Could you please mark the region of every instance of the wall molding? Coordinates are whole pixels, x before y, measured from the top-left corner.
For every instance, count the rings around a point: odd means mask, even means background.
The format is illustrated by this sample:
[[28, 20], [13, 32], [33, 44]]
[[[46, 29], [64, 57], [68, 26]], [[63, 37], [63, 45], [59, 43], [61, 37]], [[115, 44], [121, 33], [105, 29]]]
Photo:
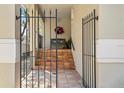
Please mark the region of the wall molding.
[[1, 51], [0, 56], [0, 63], [15, 63], [16, 61], [16, 39], [0, 39], [0, 53]]
[[100, 39], [96, 41], [96, 57], [98, 62], [124, 62], [124, 39]]

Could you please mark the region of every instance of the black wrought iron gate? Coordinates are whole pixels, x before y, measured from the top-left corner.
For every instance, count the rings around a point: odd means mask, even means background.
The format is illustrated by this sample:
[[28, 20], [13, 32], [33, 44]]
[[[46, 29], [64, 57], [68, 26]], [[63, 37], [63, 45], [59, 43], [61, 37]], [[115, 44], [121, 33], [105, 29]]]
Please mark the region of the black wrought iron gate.
[[[47, 69], [46, 66], [46, 46], [45, 47], [46, 39], [46, 19], [49, 20], [49, 25], [50, 25], [49, 29], [50, 33], [50, 41], [51, 39], [51, 28], [52, 24], [51, 22], [53, 18], [55, 21], [55, 27], [57, 27], [57, 8], [54, 12], [54, 17], [52, 14], [51, 9], [49, 12], [49, 16], [46, 16], [45, 9], [42, 16], [41, 15], [39, 10], [38, 9], [37, 16], [35, 15], [34, 14], [35, 11], [32, 10], [32, 15], [28, 15], [30, 14], [26, 11], [28, 10], [20, 9], [20, 16], [17, 16], [16, 19], [19, 20], [20, 20], [20, 87], [23, 88], [39, 88], [58, 87], [58, 65], [57, 60], [58, 62], [58, 58], [57, 54], [58, 54], [57, 48], [57, 44], [56, 42], [56, 47], [54, 50], [56, 53], [55, 58], [56, 56], [55, 62], [56, 60], [56, 68], [54, 72], [52, 69], [52, 63], [50, 63], [50, 68], [49, 72], [45, 69]], [[42, 35], [40, 34], [40, 30], [39, 25], [40, 27], [40, 20], [43, 19], [43, 29], [41, 30], [44, 30]], [[50, 50], [49, 48], [50, 56], [50, 60], [51, 58], [52, 53], [51, 46], [51, 41], [50, 44]], [[41, 61], [43, 62], [42, 66], [40, 66]], [[56, 39], [57, 41], [57, 32], [55, 37]], [[42, 54], [42, 58], [40, 58], [41, 56]]]
[[96, 12], [95, 9], [90, 13], [86, 16], [87, 17], [82, 18], [82, 41], [83, 39], [82, 44], [82, 52], [83, 50], [82, 55], [82, 73], [83, 77], [82, 80], [83, 78], [82, 82], [83, 80], [83, 85], [88, 88], [95, 88], [96, 86], [96, 20], [98, 20], [98, 16], [96, 16]]

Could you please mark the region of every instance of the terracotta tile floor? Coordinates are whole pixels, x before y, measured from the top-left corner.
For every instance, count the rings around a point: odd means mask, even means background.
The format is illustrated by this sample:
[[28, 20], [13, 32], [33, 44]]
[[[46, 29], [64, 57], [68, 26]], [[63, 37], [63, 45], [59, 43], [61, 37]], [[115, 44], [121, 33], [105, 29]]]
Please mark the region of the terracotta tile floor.
[[[81, 78], [79, 74], [78, 74], [76, 70], [59, 70], [58, 75], [58, 88], [81, 88]], [[38, 87], [38, 70], [33, 70], [33, 87], [36, 88]], [[39, 72], [39, 80], [40, 82], [39, 81], [40, 88], [44, 88], [44, 73], [41, 69]], [[46, 79], [45, 82], [45, 88], [49, 88], [50, 86], [50, 75], [49, 71], [46, 71], [45, 74]], [[32, 73], [31, 71], [27, 77], [27, 86], [28, 88], [32, 88]], [[51, 87], [54, 88], [56, 87], [56, 75], [54, 71], [52, 75]], [[24, 87], [25, 89], [26, 85], [26, 79], [23, 78], [22, 81], [22, 87]]]

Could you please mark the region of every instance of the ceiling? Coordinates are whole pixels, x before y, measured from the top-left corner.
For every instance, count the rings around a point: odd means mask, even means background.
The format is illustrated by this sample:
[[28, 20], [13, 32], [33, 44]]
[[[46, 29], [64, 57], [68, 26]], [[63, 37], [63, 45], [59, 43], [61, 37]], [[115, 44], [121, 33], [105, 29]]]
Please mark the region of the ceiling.
[[49, 13], [50, 9], [52, 12], [52, 16], [55, 16], [55, 11], [57, 8], [57, 17], [60, 19], [64, 17], [70, 17], [71, 15], [71, 10], [72, 4], [40, 4], [40, 8], [41, 8], [43, 12], [45, 9], [45, 14], [46, 16], [50, 16], [50, 11]]

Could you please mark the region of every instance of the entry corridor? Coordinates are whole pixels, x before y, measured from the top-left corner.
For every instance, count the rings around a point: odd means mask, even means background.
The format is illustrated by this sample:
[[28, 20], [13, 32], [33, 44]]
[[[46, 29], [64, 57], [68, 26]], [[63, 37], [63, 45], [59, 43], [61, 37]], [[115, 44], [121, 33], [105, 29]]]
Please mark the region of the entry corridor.
[[[35, 67], [34, 65], [32, 70], [32, 68], [30, 59], [29, 60], [27, 66], [28, 67], [27, 72], [28, 72], [26, 76], [25, 74], [24, 77], [22, 79], [22, 87], [25, 88], [26, 88], [27, 85], [27, 88], [45, 88], [56, 88], [56, 82], [58, 88], [81, 88], [81, 78], [77, 71], [76, 72], [75, 67], [73, 57], [70, 49], [59, 49], [57, 52], [58, 52], [57, 69], [58, 67], [57, 72], [56, 74], [56, 51], [55, 49], [50, 50], [48, 49], [44, 52], [43, 50], [40, 50], [40, 53], [38, 55], [40, 55], [35, 63]], [[22, 73], [24, 71], [26, 71], [24, 66]], [[37, 56], [37, 53], [36, 51], [35, 55], [36, 54], [35, 56]], [[45, 61], [44, 62], [44, 58], [45, 56]], [[56, 81], [57, 79], [57, 83]], [[45, 55], [44, 54], [45, 52]]]
[[[81, 78], [79, 74], [78, 74], [76, 70], [67, 70], [63, 71], [65, 70], [61, 70], [59, 71], [58, 82], [58, 88], [81, 88]], [[38, 88], [38, 71], [37, 70], [33, 70], [33, 86], [34, 88]], [[39, 80], [40, 88], [44, 88], [44, 72], [42, 71], [39, 72], [40, 73]], [[32, 73], [31, 71], [27, 78], [27, 88], [32, 88]], [[48, 71], [46, 71], [46, 79], [45, 84], [46, 82], [45, 86], [46, 84], [45, 88], [50, 88], [50, 83], [49, 79], [50, 79], [49, 77], [50, 75]], [[56, 88], [56, 77], [53, 73], [52, 78], [52, 83], [51, 87], [54, 88]], [[22, 88], [26, 88], [26, 79], [21, 80], [23, 81]]]
[[[60, 88], [80, 88], [81, 86], [81, 79], [78, 73], [76, 72], [73, 57], [71, 51], [71, 43], [73, 42], [68, 42], [64, 39], [66, 38], [58, 38], [58, 30], [59, 32], [58, 25], [58, 15], [57, 10], [56, 8], [54, 13], [50, 10], [48, 15], [47, 16], [44, 9], [43, 13], [43, 17], [40, 13], [39, 7], [34, 17], [34, 12], [32, 9], [32, 13], [28, 14], [28, 13], [27, 9], [20, 9], [20, 15], [21, 16], [17, 17], [17, 21], [19, 18], [20, 22], [20, 68], [20, 76], [21, 74], [20, 81], [20, 87], [27, 88], [55, 88], [53, 87]], [[40, 22], [42, 18], [44, 19], [42, 28], [40, 28], [41, 22]], [[51, 32], [52, 34], [53, 29], [51, 28], [55, 28], [55, 36], [52, 36]], [[52, 20], [53, 18], [55, 22], [53, 24]], [[48, 30], [51, 33], [49, 34], [47, 34]], [[45, 29], [49, 26], [49, 30]], [[46, 24], [48, 21], [49, 25]], [[49, 45], [46, 44], [49, 43]], [[51, 26], [54, 25], [53, 27]], [[41, 32], [42, 30], [42, 34]]]

